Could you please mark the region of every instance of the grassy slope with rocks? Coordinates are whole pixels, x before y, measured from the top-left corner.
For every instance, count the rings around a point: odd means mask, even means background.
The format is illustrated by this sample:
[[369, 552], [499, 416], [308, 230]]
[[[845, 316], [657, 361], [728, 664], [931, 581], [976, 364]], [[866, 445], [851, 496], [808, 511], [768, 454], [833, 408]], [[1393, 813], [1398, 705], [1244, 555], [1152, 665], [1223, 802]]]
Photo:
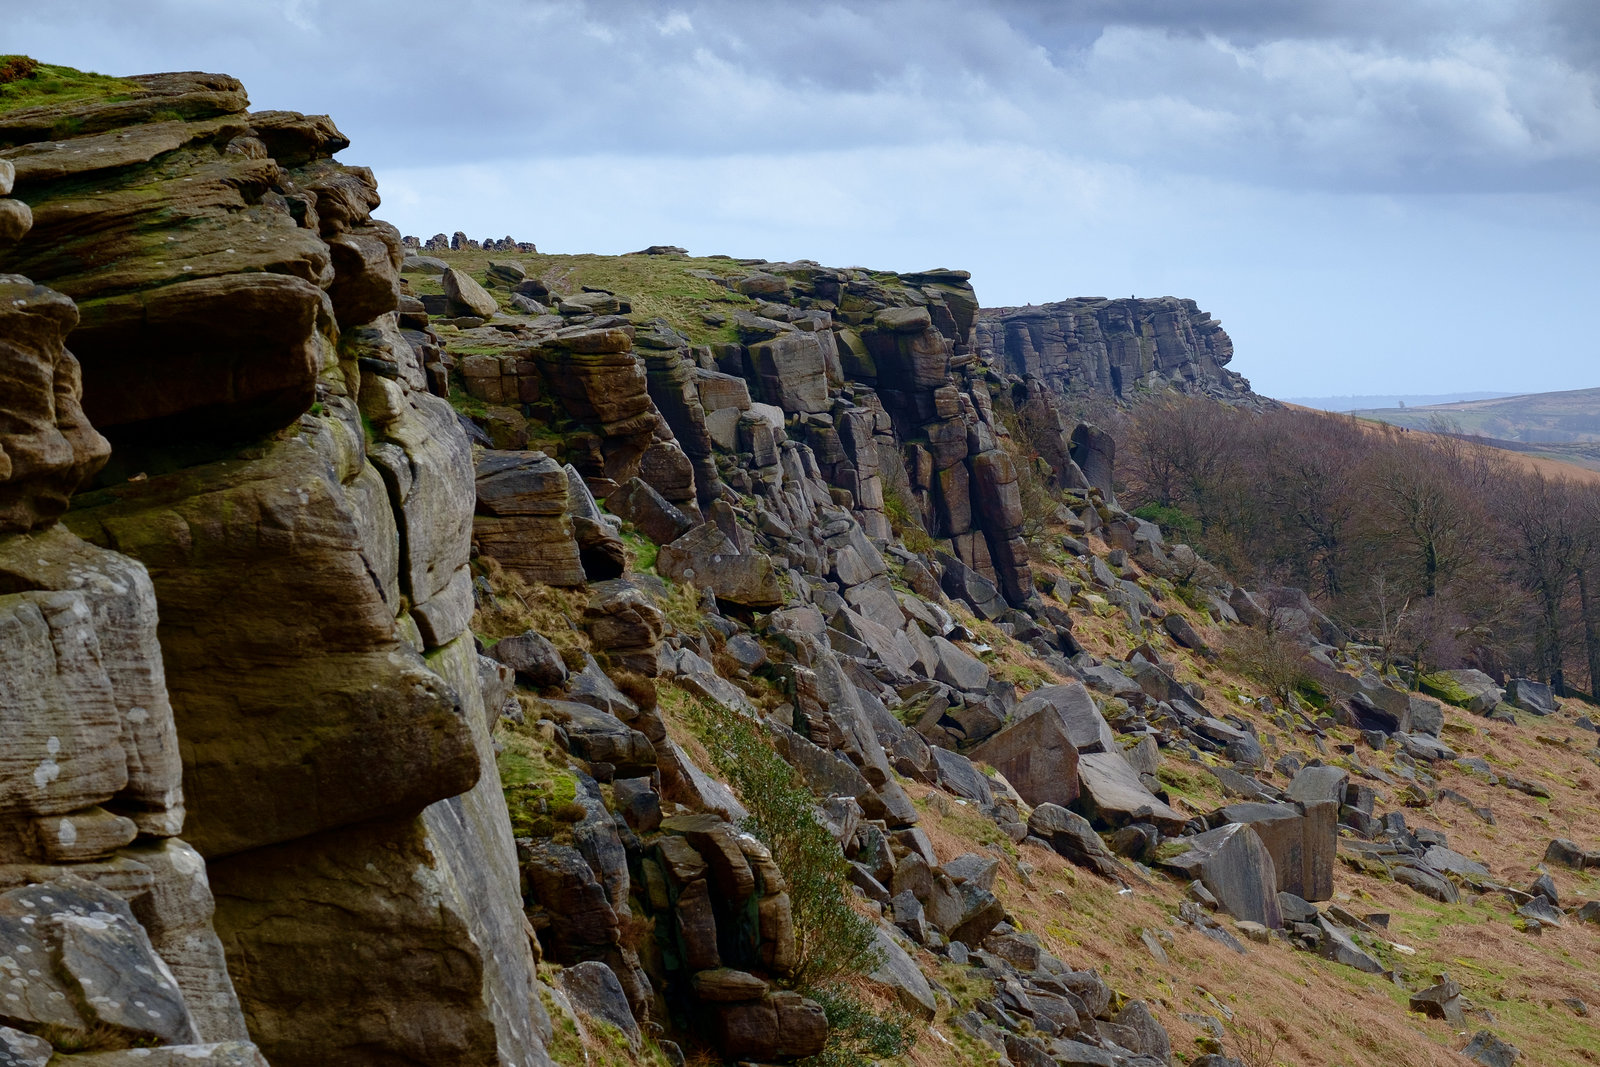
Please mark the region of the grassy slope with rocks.
[[[1011, 921], [1072, 967], [1098, 970], [1121, 997], [1144, 999], [1170, 1033], [1177, 1062], [1220, 1049], [1250, 1065], [1454, 1064], [1465, 1032], [1408, 1010], [1408, 996], [1444, 971], [1460, 983], [1470, 1006], [1465, 1030], [1490, 1029], [1522, 1049], [1528, 1063], [1574, 1065], [1594, 1062], [1600, 1027], [1584, 1006], [1600, 1003], [1600, 941], [1594, 928], [1574, 921], [1530, 933], [1505, 894], [1463, 892], [1458, 904], [1440, 904], [1392, 880], [1342, 846], [1332, 902], [1357, 915], [1387, 914], [1388, 925], [1358, 942], [1392, 971], [1389, 976], [1367, 974], [1297, 950], [1280, 938], [1238, 954], [1176, 920], [1185, 887], [1165, 875], [1145, 870], [1124, 890], [1045, 850], [1012, 842], [959, 798], [904, 779], [942, 862], [969, 851], [996, 855], [1001, 864], [996, 888]], [[1232, 659], [1197, 656], [1149, 627], [1131, 631], [1126, 615], [1090, 592], [1067, 599], [1080, 643], [1107, 663], [1126, 659], [1138, 646], [1154, 646], [1179, 680], [1203, 687], [1210, 704], [1251, 725], [1268, 757], [1259, 780], [1282, 788], [1288, 779], [1269, 767], [1279, 756], [1320, 757], [1379, 790], [1379, 811], [1402, 811], [1410, 827], [1442, 831], [1453, 849], [1487, 866], [1498, 883], [1521, 889], [1542, 872], [1544, 847], [1554, 837], [1584, 837], [1600, 818], [1594, 735], [1574, 725], [1587, 706], [1566, 700], [1555, 717], [1501, 724], [1455, 708], [1446, 709], [1443, 740], [1459, 754], [1543, 785], [1549, 797], [1528, 796], [1453, 763], [1433, 764], [1425, 804], [1403, 807], [1401, 786], [1417, 772], [1393, 742], [1375, 751], [1354, 727], [1324, 723], [1320, 733], [1288, 729], [1268, 709], [1269, 686], [1239, 671]], [[431, 252], [481, 278], [490, 259], [516, 261], [559, 291], [591, 286], [609, 289], [632, 301], [636, 321], [661, 317], [699, 344], [725, 339], [706, 317], [750, 301], [688, 272], [698, 269], [727, 272], [733, 261], [655, 256], [569, 256]], [[925, 1066], [983, 1061], [996, 1055], [951, 1022], [993, 991], [970, 971], [922, 948], [917, 963], [942, 992], [939, 1015], [897, 1062]], [[1231, 799], [1211, 771], [1226, 764], [1217, 756], [1190, 760], [1168, 752], [1158, 775], [1181, 812], [1203, 815]], [[970, 648], [1023, 691], [1058, 677], [1024, 645], [969, 616]], [[1088, 561], [1054, 547], [1069, 528], [1051, 520], [1035, 533], [1035, 574], [1056, 579], [1058, 589], [1093, 590]], [[1186, 617], [1214, 647], [1226, 648], [1236, 628], [1185, 605], [1175, 588], [1129, 562], [1122, 572]], [[663, 697], [669, 730], [706, 763], [710, 758], [681, 699]], [[1598, 873], [1550, 869], [1564, 901], [1600, 897]], [[716, 644], [721, 637], [681, 609], [673, 613], [681, 639]], [[759, 705], [771, 707], [773, 696], [754, 680], [729, 674]], [[1445, 789], [1493, 811], [1493, 824], [1439, 792]], [[1167, 959], [1158, 961], [1140, 940], [1141, 930], [1159, 938]], [[415, 293], [440, 292], [432, 277], [407, 276]], [[1112, 554], [1108, 544], [1073, 530], [1102, 560]], [[862, 982], [867, 999], [888, 1008], [889, 992]], [[636, 552], [636, 566], [648, 574], [653, 559]], [[1352, 655], [1345, 665], [1354, 672], [1368, 666]]]
[[[1491, 1027], [1533, 1063], [1567, 1066], [1593, 1063], [1600, 1044], [1600, 1016], [1580, 1015], [1569, 999], [1600, 1008], [1600, 934], [1576, 922], [1530, 935], [1509, 899], [1494, 893], [1443, 905], [1349, 860], [1336, 867], [1334, 902], [1357, 914], [1389, 914], [1386, 934], [1364, 942], [1401, 980], [1363, 973], [1280, 943], [1248, 945], [1244, 957], [1175, 922], [1185, 887], [1163, 874], [1150, 872], [1128, 892], [1041, 848], [1014, 845], [960, 798], [906, 781], [941, 861], [975, 850], [1001, 858], [996, 890], [1015, 924], [1073, 967], [1097, 970], [1121, 996], [1146, 1000], [1172, 1037], [1175, 1056], [1192, 1058], [1211, 1047], [1207, 1016], [1220, 1028], [1222, 1049], [1253, 1067], [1329, 1067], [1384, 1063], [1457, 1065], [1461, 1036], [1444, 1022], [1407, 1011], [1409, 993], [1447, 971], [1477, 1008], [1468, 1028]], [[1457, 708], [1447, 708], [1443, 739], [1460, 754], [1539, 782], [1552, 794], [1546, 800], [1486, 782], [1480, 774], [1448, 765], [1434, 768], [1439, 784], [1494, 812], [1492, 826], [1461, 804], [1438, 798], [1422, 808], [1401, 808], [1397, 790], [1379, 789], [1413, 826], [1443, 831], [1453, 849], [1486, 865], [1505, 884], [1521, 888], [1543, 872], [1543, 847], [1555, 836], [1582, 839], [1600, 820], [1600, 772], [1591, 735], [1572, 724], [1592, 707], [1569, 700], [1558, 715], [1544, 720], [1520, 713], [1516, 725], [1497, 723]], [[949, 1022], [993, 992], [989, 985], [925, 949], [916, 957], [927, 975], [947, 988], [951, 1001], [900, 1062], [926, 1067], [982, 1062], [985, 1050]], [[1319, 754], [1306, 735], [1288, 736], [1260, 709], [1261, 684], [1167, 642], [1159, 650], [1176, 665], [1175, 676], [1227, 699], [1230, 712], [1257, 727], [1270, 761], [1292, 752], [1307, 760]], [[1167, 756], [1160, 775], [1181, 811], [1202, 815], [1231, 799], [1208, 769], [1229, 765], [1209, 756], [1195, 763]], [[1370, 750], [1355, 727], [1327, 728], [1328, 761], [1350, 768], [1359, 781], [1362, 767], [1400, 774], [1396, 750]], [[1107, 659], [1120, 659], [1152, 635], [1130, 633], [1115, 615], [1090, 612], [1075, 631], [1086, 646]], [[1564, 899], [1600, 899], [1600, 872], [1550, 869]], [[664, 700], [675, 735], [705, 754], [682, 698]], [[1139, 941], [1144, 929], [1160, 938], [1168, 959], [1158, 962]], [[1180, 609], [1219, 644], [1228, 634], [1189, 609]], [[1027, 662], [1020, 645], [1001, 639], [999, 654]], [[1087, 568], [1075, 560], [1057, 572], [1085, 582]], [[1288, 779], [1267, 769], [1258, 778], [1281, 787]], [[867, 992], [885, 1009], [893, 1003], [886, 990]], [[1111, 550], [1093, 537], [1088, 546], [1103, 558]]]

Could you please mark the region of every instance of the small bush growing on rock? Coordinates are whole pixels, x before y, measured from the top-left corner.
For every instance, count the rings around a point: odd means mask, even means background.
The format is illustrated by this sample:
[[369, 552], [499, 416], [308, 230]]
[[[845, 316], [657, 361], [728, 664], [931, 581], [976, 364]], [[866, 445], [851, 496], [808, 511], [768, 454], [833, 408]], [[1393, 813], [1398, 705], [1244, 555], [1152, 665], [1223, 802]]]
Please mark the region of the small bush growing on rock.
[[854, 990], [844, 984], [830, 984], [810, 991], [809, 995], [821, 1005], [830, 1025], [829, 1043], [822, 1053], [803, 1061], [808, 1067], [858, 1067], [900, 1055], [911, 1046], [911, 1035], [903, 1022], [871, 1010]]
[[1201, 531], [1199, 521], [1176, 506], [1165, 506], [1158, 503], [1147, 503], [1133, 509], [1131, 514], [1138, 518], [1157, 524], [1169, 538], [1177, 542], [1190, 543], [1199, 539]]
[[655, 680], [633, 671], [618, 671], [612, 677], [612, 681], [622, 693], [643, 711], [650, 711], [657, 707], [659, 694]]
[[560, 805], [552, 810], [553, 817], [562, 822], [575, 823], [582, 820], [588, 814], [585, 806], [574, 801]]
[[760, 735], [753, 724], [731, 712], [707, 708], [710, 729], [706, 741], [716, 764], [751, 813], [744, 828], [766, 844], [789, 883], [798, 961], [791, 977], [795, 988], [805, 991], [820, 986], [845, 973], [865, 973], [876, 965], [873, 928], [850, 908], [847, 896], [847, 865], [836, 841], [816, 817], [812, 794], [796, 780], [795, 772]]
[[891, 529], [909, 551], [922, 554], [933, 551], [937, 546], [932, 537], [928, 534], [919, 517], [914, 517], [911, 508], [893, 484], [886, 482], [883, 489], [885, 514], [890, 524]]
[[533, 630], [547, 638], [557, 648], [569, 670], [581, 670], [585, 663], [583, 655], [590, 647], [588, 635], [573, 622], [582, 617], [589, 596], [584, 589], [567, 589], [527, 582], [514, 573], [506, 570], [492, 557], [483, 556], [474, 561], [474, 571], [488, 583], [489, 593], [478, 595], [478, 606], [472, 619], [472, 630], [487, 643]]
[[714, 762], [751, 813], [743, 827], [769, 847], [789, 886], [798, 961], [788, 984], [823, 1006], [831, 1028], [828, 1048], [812, 1061], [822, 1067], [852, 1067], [870, 1062], [866, 1057], [896, 1056], [911, 1044], [903, 1026], [873, 1012], [848, 985], [846, 980], [869, 972], [880, 963], [872, 925], [849, 906], [847, 864], [836, 840], [816, 817], [814, 798], [752, 722], [732, 712], [700, 704], [702, 735]]

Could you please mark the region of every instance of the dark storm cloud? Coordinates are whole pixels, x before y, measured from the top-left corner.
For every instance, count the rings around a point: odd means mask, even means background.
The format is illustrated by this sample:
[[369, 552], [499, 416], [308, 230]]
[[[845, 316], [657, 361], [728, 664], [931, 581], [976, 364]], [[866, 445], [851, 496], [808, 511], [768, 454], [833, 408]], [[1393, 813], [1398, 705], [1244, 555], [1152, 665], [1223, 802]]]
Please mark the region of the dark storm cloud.
[[257, 3], [175, 0], [130, 4], [59, 0], [19, 22], [21, 38], [56, 35], [66, 51], [144, 58], [153, 51], [244, 76], [259, 105], [336, 110], [363, 160], [392, 166], [422, 155], [468, 161], [610, 153], [643, 156], [765, 155], [880, 146], [1022, 144], [1157, 172], [1184, 173], [1286, 188], [1413, 192], [1586, 189], [1600, 178], [1600, 107], [1597, 103], [1597, 5], [1591, 0], [1216, 0], [1004, 0], [986, 5], [946, 0], [890, 0], [845, 4], [697, 0], [682, 2], [283, 0]]

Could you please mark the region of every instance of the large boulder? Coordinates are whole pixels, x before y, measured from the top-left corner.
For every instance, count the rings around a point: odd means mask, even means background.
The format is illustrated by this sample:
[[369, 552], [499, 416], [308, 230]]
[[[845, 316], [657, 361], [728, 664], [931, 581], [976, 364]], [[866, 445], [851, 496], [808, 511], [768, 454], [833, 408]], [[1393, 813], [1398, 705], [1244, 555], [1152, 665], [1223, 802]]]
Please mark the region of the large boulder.
[[657, 568], [665, 577], [711, 591], [717, 599], [740, 607], [765, 610], [782, 606], [783, 595], [770, 559], [757, 553], [741, 553], [714, 523], [704, 523], [661, 548], [657, 558]]
[[1078, 750], [1071, 741], [1071, 730], [1060, 709], [1045, 703], [968, 752], [972, 759], [989, 764], [1002, 773], [1021, 797], [1032, 807], [1049, 802], [1066, 807], [1078, 796]]
[[793, 992], [775, 991], [768, 993], [759, 1000], [711, 1005], [713, 1039], [724, 1055], [732, 1059], [751, 1060], [798, 1059], [819, 1054], [827, 1041], [828, 1023], [820, 1005]]
[[1348, 782], [1348, 773], [1341, 768], [1324, 766], [1302, 768], [1291, 781], [1287, 793], [1288, 799], [1297, 805], [1303, 814], [1301, 833], [1302, 861], [1300, 880], [1304, 891], [1296, 894], [1309, 901], [1331, 900], [1333, 892], [1333, 873], [1336, 860], [1339, 814]]
[[1188, 819], [1149, 791], [1118, 748], [1111, 751], [1080, 754], [1078, 764], [1080, 791], [1074, 806], [1094, 822], [1114, 829], [1132, 822], [1150, 822], [1164, 833], [1175, 834], [1185, 826]]
[[653, 676], [657, 673], [658, 646], [665, 632], [665, 617], [652, 598], [640, 585], [626, 579], [614, 579], [593, 584], [581, 624], [606, 661]]
[[1485, 715], [1501, 702], [1505, 692], [1489, 676], [1478, 670], [1464, 669], [1442, 671], [1422, 676], [1419, 684], [1423, 691], [1445, 702]]
[[622, 519], [631, 523], [652, 542], [659, 546], [670, 544], [694, 528], [694, 522], [643, 479], [634, 477], [606, 498], [607, 508]]
[[1551, 715], [1557, 710], [1553, 691], [1551, 685], [1528, 678], [1509, 679], [1506, 690], [1506, 698], [1514, 705], [1533, 714], [1544, 716]]
[[10, 994], [0, 1001], [0, 1023], [29, 1030], [50, 1029], [60, 1036], [58, 1043], [98, 1041], [127, 1048], [139, 1044], [189, 1044], [198, 1038], [189, 1009], [167, 965], [158, 957], [126, 902], [115, 894], [73, 875], [0, 893], [0, 942], [8, 949], [0, 964]]
[[1158, 865], [1192, 880], [1198, 879], [1228, 913], [1236, 918], [1260, 923], [1273, 930], [1284, 926], [1277, 896], [1277, 875], [1271, 854], [1253, 828], [1245, 824], [1230, 823], [1205, 833], [1164, 844], [1158, 852]]
[[943, 637], [935, 635], [931, 639], [938, 660], [934, 666], [934, 676], [937, 680], [958, 690], [980, 693], [987, 691], [990, 676], [988, 668], [980, 661], [953, 643]]
[[498, 560], [504, 568], [526, 580], [559, 586], [581, 585], [586, 577], [569, 507], [569, 480], [562, 466], [541, 452], [485, 450], [477, 459], [475, 473], [476, 511], [471, 532], [481, 554]]
[[443, 277], [443, 284], [450, 314], [458, 316], [475, 316], [481, 318], [491, 318], [499, 309], [494, 297], [466, 273], [456, 268], [448, 268]]
[[1112, 434], [1089, 423], [1080, 423], [1074, 430], [1072, 436], [1072, 458], [1092, 487], [1100, 491], [1108, 502], [1114, 499], [1115, 440]]
[[1045, 686], [1035, 690], [1019, 700], [1016, 714], [1020, 717], [1031, 715], [1039, 708], [1048, 707], [1055, 711], [1066, 728], [1068, 739], [1080, 753], [1117, 751], [1116, 737], [1083, 683], [1071, 682], [1066, 684]]
[[946, 595], [966, 602], [979, 617], [988, 620], [998, 619], [1009, 608], [995, 583], [953, 556], [940, 551], [935, 558], [942, 568], [941, 587]]
[[1313, 823], [1296, 805], [1247, 801], [1227, 805], [1213, 814], [1211, 821], [1215, 824], [1242, 823], [1253, 828], [1272, 857], [1279, 891], [1290, 893], [1309, 902], [1331, 898], [1331, 868], [1335, 858], [1336, 838], [1328, 833], [1326, 840], [1308, 839], [1308, 831], [1315, 832]]
[[1029, 833], [1050, 844], [1055, 851], [1076, 864], [1092, 869], [1108, 879], [1121, 880], [1122, 867], [1085, 818], [1063, 807], [1048, 802], [1036, 806], [1027, 823]]
[[881, 963], [868, 975], [872, 980], [888, 986], [892, 990], [901, 1009], [925, 1021], [931, 1021], [937, 1013], [937, 1000], [931, 987], [916, 962], [895, 936], [880, 923], [875, 932], [875, 946], [881, 957]]
[[[83, 542], [60, 526], [0, 541], [0, 588], [13, 591], [0, 597], [0, 716], [0, 808], [16, 819], [48, 820], [107, 803], [132, 816], [124, 835], [130, 840], [136, 831], [175, 835], [183, 824], [185, 808], [178, 738], [157, 637], [157, 598], [146, 570], [132, 559]], [[0, 862], [44, 857], [15, 853], [10, 844], [0, 846]], [[25, 835], [63, 848], [60, 832]]]
[[599, 961], [584, 961], [562, 969], [557, 979], [559, 987], [581, 1016], [612, 1026], [622, 1033], [630, 1049], [637, 1054], [642, 1042], [642, 1036], [621, 985], [611, 968]]
[[751, 345], [750, 355], [764, 398], [791, 414], [807, 414], [823, 412], [828, 409], [828, 390], [825, 355], [816, 335], [808, 332], [794, 331]]
[[609, 763], [620, 777], [634, 777], [651, 773], [657, 762], [655, 751], [647, 737], [608, 713], [586, 704], [555, 700], [540, 700], [533, 706], [541, 717], [551, 719], [562, 727], [570, 752], [591, 764]]

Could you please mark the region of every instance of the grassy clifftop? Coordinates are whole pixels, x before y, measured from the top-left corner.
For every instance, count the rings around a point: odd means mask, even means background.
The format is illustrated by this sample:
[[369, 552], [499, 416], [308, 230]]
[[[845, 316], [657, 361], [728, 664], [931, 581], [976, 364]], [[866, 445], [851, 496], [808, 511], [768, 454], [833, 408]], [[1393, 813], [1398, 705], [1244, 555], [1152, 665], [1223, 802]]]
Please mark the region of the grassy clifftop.
[[95, 100], [113, 101], [133, 96], [144, 90], [138, 84], [127, 79], [80, 71], [70, 67], [40, 63], [22, 55], [0, 55], [0, 114], [37, 106]]

